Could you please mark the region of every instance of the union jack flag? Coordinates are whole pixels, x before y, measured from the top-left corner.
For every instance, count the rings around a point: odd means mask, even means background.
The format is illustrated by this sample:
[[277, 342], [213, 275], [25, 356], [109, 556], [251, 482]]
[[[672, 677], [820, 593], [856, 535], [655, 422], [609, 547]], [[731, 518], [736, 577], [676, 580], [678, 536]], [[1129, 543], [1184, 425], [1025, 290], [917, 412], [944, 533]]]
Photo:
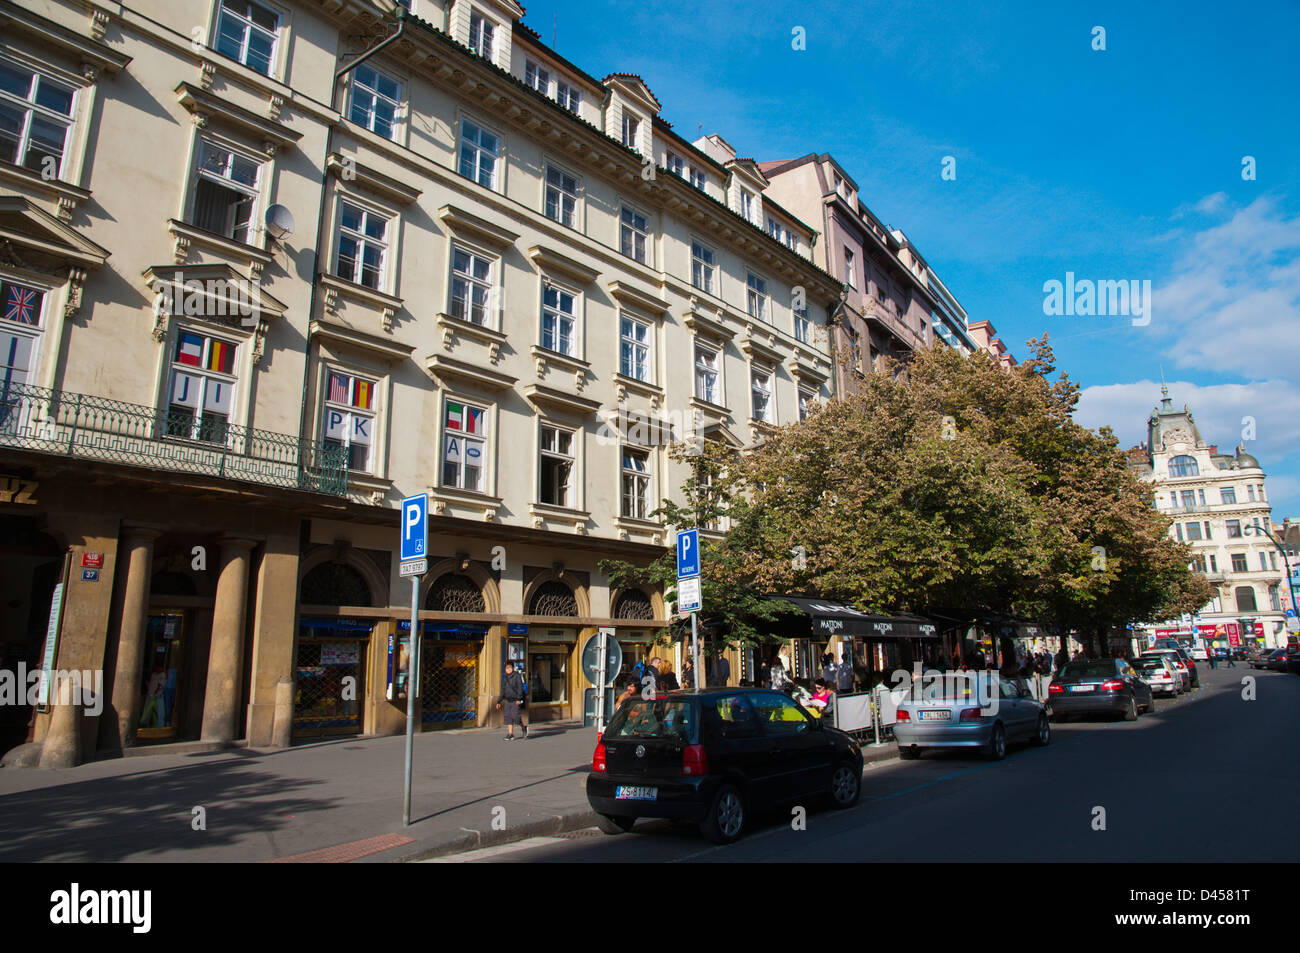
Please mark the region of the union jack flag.
[[39, 320], [42, 293], [22, 286], [5, 283], [3, 298], [4, 315], [7, 320], [29, 325], [37, 325]]

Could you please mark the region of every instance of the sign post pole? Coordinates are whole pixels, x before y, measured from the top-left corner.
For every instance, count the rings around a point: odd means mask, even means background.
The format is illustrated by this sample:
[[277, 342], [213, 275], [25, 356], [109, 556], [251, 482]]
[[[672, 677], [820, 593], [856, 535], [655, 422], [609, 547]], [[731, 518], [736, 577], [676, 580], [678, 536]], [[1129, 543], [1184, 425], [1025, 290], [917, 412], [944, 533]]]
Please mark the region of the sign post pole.
[[693, 662], [696, 678], [695, 680], [697, 688], [702, 688], [706, 687], [705, 674], [700, 662], [700, 658], [697, 627], [697, 620], [698, 612], [691, 612], [691, 619], [692, 647]]
[[407, 711], [405, 749], [405, 764], [403, 810], [403, 826], [410, 826], [413, 762], [413, 746], [418, 670], [417, 660], [419, 649], [418, 616], [418, 596], [421, 576], [415, 575], [411, 577], [412, 590], [411, 605], [411, 627], [410, 646], [408, 652], [407, 691]]
[[692, 653], [696, 689], [705, 687], [705, 674], [700, 662], [697, 622], [697, 615], [702, 605], [701, 565], [698, 528], [678, 531], [676, 544], [677, 554], [677, 608], [679, 612], [689, 612], [691, 617]]
[[420, 641], [418, 609], [420, 581], [427, 568], [427, 493], [402, 499], [400, 525], [400, 576], [410, 576], [412, 585], [410, 633], [408, 648], [406, 685], [407, 697], [407, 716], [404, 761], [403, 826], [410, 826], [416, 701], [419, 687], [419, 653]]

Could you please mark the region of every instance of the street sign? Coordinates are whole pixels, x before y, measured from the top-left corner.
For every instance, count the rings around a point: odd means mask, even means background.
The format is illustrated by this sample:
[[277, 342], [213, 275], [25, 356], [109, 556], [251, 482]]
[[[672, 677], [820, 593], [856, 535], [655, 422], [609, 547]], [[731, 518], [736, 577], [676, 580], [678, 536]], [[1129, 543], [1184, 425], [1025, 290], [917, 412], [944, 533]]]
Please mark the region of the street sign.
[[419, 576], [425, 574], [428, 570], [428, 563], [427, 559], [416, 559], [401, 562], [399, 572], [401, 577]]
[[[597, 698], [597, 688], [586, 688], [584, 692], [584, 702], [583, 709], [584, 727], [594, 727], [597, 722], [596, 702]], [[611, 687], [606, 690], [605, 696], [604, 721], [609, 721], [615, 708], [615, 690]]]
[[428, 502], [427, 493], [402, 499], [401, 507], [401, 542], [400, 557], [403, 562], [424, 558], [427, 554], [427, 516]]
[[[581, 656], [582, 669], [588, 681], [593, 685], [597, 685], [600, 665], [599, 648], [601, 633], [598, 632], [590, 636], [584, 644]], [[622, 665], [623, 653], [620, 645], [615, 637], [614, 628], [606, 628], [606, 657], [604, 661], [605, 683], [610, 685], [617, 675]]]
[[1293, 633], [1300, 633], [1300, 619], [1298, 619], [1293, 616], [1286, 620], [1286, 627], [1288, 632]]
[[698, 529], [680, 530], [677, 535], [677, 575], [679, 580], [691, 577], [698, 577], [700, 573], [699, 548]]
[[677, 608], [679, 613], [696, 612], [701, 608], [701, 592], [700, 579], [697, 575], [693, 577], [679, 579], [677, 589]]

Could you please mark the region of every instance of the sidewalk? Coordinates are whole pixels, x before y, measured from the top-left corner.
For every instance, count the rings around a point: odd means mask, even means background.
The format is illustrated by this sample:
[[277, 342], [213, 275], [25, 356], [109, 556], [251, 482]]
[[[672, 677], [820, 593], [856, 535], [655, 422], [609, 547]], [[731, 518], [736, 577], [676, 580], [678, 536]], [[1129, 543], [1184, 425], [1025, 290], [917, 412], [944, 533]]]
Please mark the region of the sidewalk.
[[[434, 732], [415, 736], [412, 827], [401, 825], [404, 738], [400, 736], [338, 739], [286, 749], [236, 749], [212, 753], [173, 753], [100, 761], [64, 771], [0, 768], [0, 862], [60, 861], [255, 862], [279, 860], [388, 862], [434, 856], [587, 827], [593, 823], [584, 788], [595, 739], [594, 731], [566, 721], [531, 728], [528, 739], [504, 742], [501, 729]], [[862, 749], [869, 761], [897, 757], [892, 746]], [[207, 830], [192, 829], [195, 807], [204, 808]]]

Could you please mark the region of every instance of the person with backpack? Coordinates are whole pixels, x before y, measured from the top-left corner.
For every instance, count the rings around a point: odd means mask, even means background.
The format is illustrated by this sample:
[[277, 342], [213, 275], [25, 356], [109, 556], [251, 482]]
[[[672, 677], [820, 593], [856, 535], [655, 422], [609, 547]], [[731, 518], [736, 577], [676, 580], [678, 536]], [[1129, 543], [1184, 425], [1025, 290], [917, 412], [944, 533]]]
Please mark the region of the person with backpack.
[[504, 677], [502, 683], [502, 694], [495, 707], [504, 711], [504, 721], [507, 733], [504, 740], [514, 740], [514, 725], [520, 725], [522, 733], [521, 737], [526, 739], [528, 729], [523, 720], [523, 712], [527, 695], [527, 684], [522, 675], [516, 671], [512, 662], [507, 661], [504, 666]]

